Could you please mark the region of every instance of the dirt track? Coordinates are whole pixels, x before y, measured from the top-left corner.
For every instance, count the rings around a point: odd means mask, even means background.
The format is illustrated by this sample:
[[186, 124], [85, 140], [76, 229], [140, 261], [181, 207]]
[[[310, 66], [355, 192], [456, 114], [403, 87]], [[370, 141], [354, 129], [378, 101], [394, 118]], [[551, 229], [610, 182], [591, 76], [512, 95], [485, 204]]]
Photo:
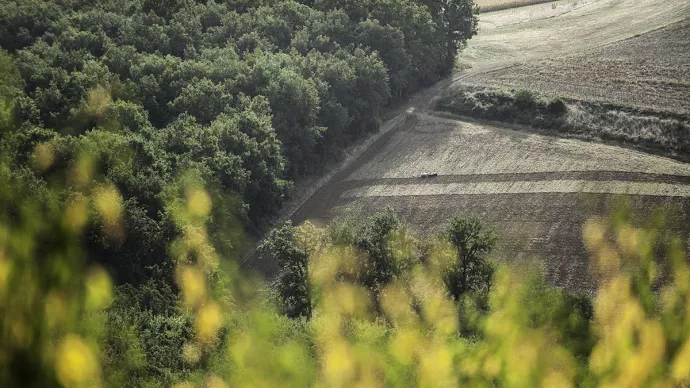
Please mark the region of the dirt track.
[[[606, 44], [660, 27], [677, 20], [679, 11], [690, 10], [688, 1], [640, 1], [602, 0], [580, 2], [579, 9], [559, 14], [548, 4], [486, 14], [483, 25], [490, 21], [507, 25], [531, 13], [534, 19], [521, 22], [520, 35], [549, 35], [549, 43], [520, 44], [510, 49], [522, 52], [517, 58], [471, 56], [472, 68], [458, 73], [453, 78], [413, 97], [407, 106], [385, 124], [386, 131], [319, 188], [291, 217], [297, 223], [307, 220], [325, 222], [340, 216], [359, 218], [391, 206], [415, 229], [424, 234], [437, 232], [453, 214], [462, 213], [478, 215], [498, 230], [502, 242], [495, 257], [506, 260], [524, 260], [543, 264], [550, 283], [573, 290], [591, 291], [594, 285], [588, 275], [586, 253], [580, 237], [582, 223], [593, 215], [606, 215], [615, 203], [625, 199], [638, 216], [643, 218], [659, 206], [668, 208], [674, 216], [671, 229], [685, 233], [690, 217], [690, 165], [620, 147], [525, 133], [501, 127], [453, 120], [430, 113], [434, 98], [455, 82], [514, 64], [515, 59], [524, 64], [561, 54], [549, 48], [554, 40], [565, 39], [569, 23], [589, 22], [595, 31], [587, 34], [601, 38], [567, 50], [572, 53]], [[422, 180], [415, 177], [422, 172], [438, 172], [440, 177]], [[626, 17], [637, 20], [624, 26], [607, 24], [606, 20], [622, 21]], [[515, 43], [511, 34], [506, 34], [505, 44]], [[486, 53], [491, 50], [479, 49], [475, 53]]]

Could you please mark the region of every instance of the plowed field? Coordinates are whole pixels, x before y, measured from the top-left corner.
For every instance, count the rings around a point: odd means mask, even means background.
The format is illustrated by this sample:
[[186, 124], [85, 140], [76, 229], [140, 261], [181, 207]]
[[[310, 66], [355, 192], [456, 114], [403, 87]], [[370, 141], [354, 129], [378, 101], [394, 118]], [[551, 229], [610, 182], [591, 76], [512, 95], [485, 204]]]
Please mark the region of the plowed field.
[[[687, 13], [690, 7], [687, 1], [675, 0], [667, 1], [645, 0], [637, 1], [602, 0], [580, 2], [576, 9], [561, 14], [546, 4], [481, 15], [483, 27], [490, 22], [506, 25], [521, 24], [516, 31], [527, 41], [516, 40], [510, 32], [503, 33], [503, 41], [495, 34], [475, 43], [485, 46], [470, 51], [464, 58], [473, 67], [458, 73], [450, 80], [415, 96], [401, 112], [386, 123], [384, 132], [362, 152], [356, 155], [315, 192], [292, 216], [295, 223], [307, 220], [326, 222], [336, 217], [360, 218], [390, 206], [396, 209], [406, 223], [423, 235], [439, 231], [451, 216], [458, 213], [476, 214], [498, 230], [501, 244], [495, 255], [498, 260], [523, 260], [543, 266], [550, 283], [578, 291], [590, 291], [594, 288], [581, 235], [582, 223], [591, 216], [606, 215], [617, 202], [625, 201], [639, 218], [643, 218], [659, 207], [666, 208], [672, 216], [670, 231], [687, 232], [690, 224], [690, 165], [666, 158], [611, 145], [525, 133], [504, 127], [444, 118], [429, 110], [435, 98], [446, 88], [468, 80], [488, 76], [489, 72], [503, 69], [508, 75], [515, 61], [528, 66], [546, 60], [559, 60], [566, 49], [570, 55], [586, 54], [603, 45], [630, 42], [627, 38], [676, 23], [681, 11]], [[418, 179], [421, 172], [438, 172], [438, 178]], [[489, 47], [506, 47], [503, 54], [492, 54]], [[572, 44], [585, 37], [602, 39]], [[505, 51], [519, 53], [512, 58], [505, 58]], [[521, 20], [530, 10], [535, 19]], [[630, 17], [635, 21], [622, 23]]]

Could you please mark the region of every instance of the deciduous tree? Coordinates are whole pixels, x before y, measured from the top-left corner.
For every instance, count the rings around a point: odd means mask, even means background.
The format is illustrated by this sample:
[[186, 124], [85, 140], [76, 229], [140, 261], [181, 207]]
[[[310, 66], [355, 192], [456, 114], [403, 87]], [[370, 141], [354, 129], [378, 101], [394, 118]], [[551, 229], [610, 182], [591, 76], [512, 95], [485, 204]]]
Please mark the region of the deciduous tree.
[[485, 257], [496, 246], [497, 236], [493, 231], [487, 230], [480, 220], [474, 217], [453, 217], [445, 232], [448, 240], [455, 248], [457, 261], [445, 270], [444, 279], [448, 292], [455, 300], [459, 300], [462, 295], [469, 292], [487, 292], [491, 286], [491, 279], [494, 271], [491, 265], [487, 262]]

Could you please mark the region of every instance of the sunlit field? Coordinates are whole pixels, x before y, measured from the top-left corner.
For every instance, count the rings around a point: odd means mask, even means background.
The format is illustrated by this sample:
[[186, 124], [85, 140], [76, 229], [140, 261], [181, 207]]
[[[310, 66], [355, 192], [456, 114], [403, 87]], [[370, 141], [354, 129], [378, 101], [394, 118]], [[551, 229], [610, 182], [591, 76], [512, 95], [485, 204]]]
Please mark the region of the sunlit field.
[[529, 5], [549, 2], [553, 2], [555, 0], [479, 0], [475, 3], [480, 7], [480, 12], [488, 12]]
[[687, 116], [690, 112], [690, 65], [690, 18], [625, 40], [582, 52], [530, 62], [472, 77], [466, 81], [471, 84], [486, 85], [505, 89], [524, 88], [556, 96], [635, 107], [641, 109], [669, 112]]

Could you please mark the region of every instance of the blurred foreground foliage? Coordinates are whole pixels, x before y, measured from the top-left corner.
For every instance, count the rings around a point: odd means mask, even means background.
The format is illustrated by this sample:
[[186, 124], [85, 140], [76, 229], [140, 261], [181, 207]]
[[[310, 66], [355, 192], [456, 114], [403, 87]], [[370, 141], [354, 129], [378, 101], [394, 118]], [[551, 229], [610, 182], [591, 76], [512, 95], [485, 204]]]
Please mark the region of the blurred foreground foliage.
[[[76, 172], [66, 178], [80, 181], [67, 191], [57, 180], [37, 181], [33, 173], [51, 168], [44, 144], [36, 146], [34, 170], [11, 171], [4, 162], [0, 171], [0, 376], [2, 386], [174, 386], [178, 387], [281, 386], [582, 386], [688, 386], [690, 379], [690, 274], [682, 240], [660, 235], [659, 223], [636, 227], [623, 213], [585, 223], [583, 238], [592, 255], [591, 270], [600, 283], [595, 302], [548, 286], [538, 273], [488, 263], [483, 255], [494, 244], [495, 236], [474, 218], [453, 218], [445, 234], [424, 241], [415, 238], [390, 210], [374, 216], [361, 226], [332, 225], [322, 230], [308, 223], [298, 226], [286, 225], [272, 233], [262, 247], [263, 254], [279, 261], [281, 272], [275, 284], [268, 288], [223, 258], [211, 244], [210, 225], [214, 197], [193, 170], [170, 183], [165, 207], [179, 232], [166, 250], [175, 263], [169, 274], [158, 273], [140, 287], [114, 286], [106, 270], [88, 259], [84, 245], [89, 232], [113, 243], [125, 239], [123, 199], [118, 190], [95, 175], [80, 176]], [[662, 268], [655, 259], [663, 248], [668, 261]], [[86, 163], [89, 153], [78, 156], [76, 167]], [[463, 268], [475, 275], [460, 278]], [[173, 276], [173, 288], [163, 278]]]

